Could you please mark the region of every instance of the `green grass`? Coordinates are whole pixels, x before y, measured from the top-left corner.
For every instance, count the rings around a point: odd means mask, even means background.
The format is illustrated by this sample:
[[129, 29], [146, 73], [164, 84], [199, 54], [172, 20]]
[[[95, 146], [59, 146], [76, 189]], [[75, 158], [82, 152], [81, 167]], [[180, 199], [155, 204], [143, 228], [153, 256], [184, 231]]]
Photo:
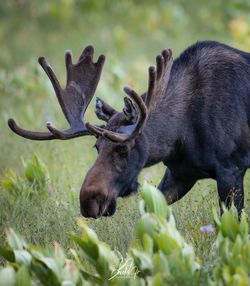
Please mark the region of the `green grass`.
[[[60, 6], [60, 1], [53, 5], [46, 1], [40, 6], [39, 2], [26, 2], [21, 14], [14, 3], [7, 5], [1, 4], [0, 19], [0, 37], [2, 44], [0, 59], [0, 182], [4, 178], [11, 168], [19, 177], [24, 178], [22, 159], [26, 161], [31, 159], [35, 152], [44, 163], [50, 174], [46, 193], [31, 196], [24, 191], [15, 196], [0, 186], [0, 245], [5, 241], [4, 230], [7, 226], [11, 226], [23, 235], [30, 242], [42, 245], [52, 245], [53, 241], [58, 241], [66, 249], [70, 248], [69, 231], [78, 231], [77, 220], [80, 216], [79, 211], [79, 191], [85, 175], [94, 162], [97, 155], [93, 146], [96, 139], [89, 137], [84, 137], [68, 141], [35, 142], [23, 139], [11, 132], [7, 125], [7, 119], [12, 116], [22, 126], [35, 130], [45, 130], [45, 122], [49, 119], [61, 128], [66, 127], [66, 123], [49, 82], [36, 62], [36, 58], [41, 55], [46, 56], [63, 83], [65, 76], [63, 55], [67, 49], [72, 48], [75, 60], [85, 44], [93, 43], [96, 47], [98, 53], [105, 53], [107, 57], [101, 81], [96, 94], [115, 107], [121, 110], [123, 99], [122, 87], [127, 84], [132, 86], [140, 92], [144, 92], [147, 82], [147, 67], [153, 63], [156, 55], [167, 46], [173, 48], [175, 57], [190, 44], [198, 40], [211, 39], [223, 41], [229, 44], [233, 43], [228, 31], [228, 24], [235, 14], [224, 14], [223, 6], [216, 8], [208, 2], [200, 6], [193, 0], [189, 7], [182, 1], [159, 1], [154, 4], [129, 1], [123, 1], [118, 5], [115, 0], [112, 5], [107, 1], [81, 1], [72, 1], [72, 7]], [[217, 195], [215, 181], [205, 180], [197, 183], [187, 196], [172, 206], [177, 221], [177, 225], [186, 239], [194, 244], [197, 254], [204, 263], [204, 275], [209, 272], [215, 256], [211, 248], [215, 238], [213, 234], [199, 232], [199, 227], [212, 223], [212, 207], [218, 208]], [[136, 237], [135, 226], [139, 218], [138, 203], [140, 193], [125, 199], [119, 199], [116, 213], [113, 217], [87, 221], [90, 226], [95, 229], [100, 239], [106, 241], [114, 248], [125, 254], [132, 240]], [[142, 183], [145, 173], [150, 173], [152, 184], [158, 185], [164, 173], [164, 166], [160, 164], [141, 172], [140, 181]], [[249, 214], [249, 193], [250, 175], [248, 172], [245, 179], [246, 199], [246, 210]], [[94, 99], [87, 113], [87, 121], [97, 122], [94, 113]], [[220, 23], [220, 16], [227, 19]], [[232, 4], [228, 9], [235, 9]]]

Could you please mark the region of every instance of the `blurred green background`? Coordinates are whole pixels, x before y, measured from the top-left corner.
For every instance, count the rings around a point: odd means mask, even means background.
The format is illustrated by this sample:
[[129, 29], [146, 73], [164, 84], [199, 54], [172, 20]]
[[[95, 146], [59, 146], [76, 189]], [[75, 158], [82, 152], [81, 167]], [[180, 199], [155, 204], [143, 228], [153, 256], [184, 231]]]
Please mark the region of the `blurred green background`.
[[[69, 248], [68, 232], [77, 228], [76, 220], [79, 216], [78, 193], [86, 173], [93, 163], [97, 154], [92, 147], [95, 142], [94, 138], [83, 137], [69, 141], [36, 142], [23, 139], [10, 131], [7, 125], [7, 119], [12, 116], [22, 126], [32, 130], [45, 130], [45, 122], [50, 120], [60, 128], [66, 128], [67, 124], [60, 109], [49, 81], [37, 62], [38, 56], [45, 56], [53, 67], [62, 84], [65, 82], [64, 51], [72, 49], [75, 61], [85, 45], [95, 45], [97, 56], [101, 53], [107, 55], [101, 81], [95, 94], [117, 108], [122, 108], [123, 98], [122, 87], [128, 84], [140, 92], [145, 91], [147, 83], [147, 67], [155, 63], [155, 56], [167, 47], [171, 47], [175, 58], [187, 47], [197, 41], [210, 39], [220, 41], [246, 51], [250, 51], [250, 2], [246, 0], [211, 1], [185, 0], [125, 1], [75, 0], [40, 1], [36, 0], [0, 1], [0, 151], [0, 242], [4, 241], [3, 229], [10, 225], [22, 233], [30, 241], [41, 244], [50, 244], [55, 240]], [[197, 183], [193, 190], [182, 200], [173, 206], [180, 228], [185, 236], [197, 246], [197, 252], [205, 259], [213, 261], [207, 246], [213, 243], [213, 237], [207, 237], [199, 231], [199, 226], [211, 222], [211, 210], [213, 206], [218, 207], [215, 181], [206, 180]], [[100, 237], [124, 254], [135, 234], [134, 227], [138, 217], [137, 196], [119, 200], [118, 208], [114, 217], [100, 219], [96, 221], [89, 220], [89, 224], [95, 229]], [[35, 152], [44, 163], [51, 177], [46, 184], [46, 194], [30, 195], [34, 190], [34, 184], [22, 186], [18, 192], [14, 194], [6, 186], [10, 179], [21, 185], [25, 179], [23, 161], [29, 161]], [[157, 185], [164, 171], [164, 167], [160, 164], [142, 172], [140, 180], [146, 179]], [[93, 99], [87, 113], [87, 121], [96, 122]], [[249, 174], [244, 183], [249, 186]]]

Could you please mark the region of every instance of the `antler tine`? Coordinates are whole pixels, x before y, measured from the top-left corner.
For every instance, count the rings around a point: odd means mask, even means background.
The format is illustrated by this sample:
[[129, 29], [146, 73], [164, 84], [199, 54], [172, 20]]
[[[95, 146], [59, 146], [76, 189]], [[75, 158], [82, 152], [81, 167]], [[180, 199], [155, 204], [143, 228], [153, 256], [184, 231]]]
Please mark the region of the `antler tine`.
[[69, 129], [62, 132], [55, 128], [48, 121], [47, 126], [49, 130], [53, 130], [53, 132], [44, 132], [30, 131], [26, 129], [24, 129], [17, 125], [17, 124], [14, 119], [10, 118], [8, 121], [8, 124], [11, 130], [20, 136], [21, 136], [27, 139], [33, 140], [37, 140], [41, 141], [59, 139], [63, 140], [67, 140], [73, 138], [86, 135], [91, 135], [91, 133], [86, 129], [72, 134], [72, 129]]
[[147, 117], [147, 108], [144, 102], [140, 96], [133, 90], [128, 87], [125, 87], [124, 90], [135, 103], [137, 105], [139, 114], [138, 119], [136, 123], [128, 126], [129, 128], [129, 133], [119, 133], [104, 129], [105, 128], [98, 127], [93, 125], [89, 123], [86, 123], [86, 127], [95, 135], [104, 137], [114, 142], [121, 143], [132, 140], [133, 139], [140, 133], [146, 121]]
[[65, 140], [76, 138], [81, 136], [90, 135], [92, 135], [91, 134], [87, 128], [86, 129], [85, 125], [84, 123], [84, 128], [76, 129], [71, 128], [64, 131], [62, 131], [58, 130], [55, 126], [53, 126], [51, 122], [47, 122], [46, 127], [47, 125], [48, 130], [58, 139]]
[[124, 100], [124, 105], [123, 112], [128, 120], [130, 122], [134, 124], [137, 121], [138, 117], [138, 113], [136, 105], [133, 102], [129, 97], [125, 97]]
[[125, 87], [124, 90], [134, 101], [138, 107], [139, 114], [138, 116], [138, 120], [136, 124], [136, 126], [134, 130], [129, 137], [129, 139], [132, 139], [140, 133], [143, 128], [145, 123], [146, 123], [148, 112], [147, 113], [147, 108], [144, 102], [140, 96], [133, 90], [128, 87]]
[[159, 79], [162, 75], [162, 74], [164, 67], [164, 59], [162, 55], [158, 55], [156, 58], [157, 75], [157, 80], [159, 80]]
[[50, 140], [57, 139], [54, 135], [49, 132], [36, 132], [27, 130], [22, 128], [17, 125], [14, 119], [10, 118], [8, 121], [8, 124], [11, 130], [20, 136], [32, 140]]
[[67, 73], [66, 89], [62, 89], [58, 80], [53, 70], [44, 57], [37, 59], [49, 78], [54, 88], [58, 100], [62, 110], [70, 126], [68, 130], [60, 131], [50, 123], [47, 123], [47, 127], [50, 132], [34, 132], [26, 130], [18, 126], [12, 118], [8, 122], [9, 126], [16, 134], [32, 140], [47, 140], [58, 139], [65, 140], [86, 135], [92, 135], [86, 127], [84, 121], [84, 115], [87, 108], [94, 95], [97, 86], [100, 79], [101, 73], [105, 59], [104, 55], [99, 56], [97, 62], [93, 62], [94, 47], [88, 45], [83, 51], [76, 65], [72, 63], [72, 55], [70, 51], [65, 52], [65, 61]]
[[57, 78], [53, 70], [45, 58], [46, 57], [39, 57], [38, 60], [39, 63], [49, 78], [52, 84], [56, 94], [57, 98], [65, 116], [67, 119], [67, 115], [65, 112], [65, 107], [63, 102], [62, 93], [63, 91]]
[[156, 81], [156, 74], [155, 67], [151, 66], [150, 68], [149, 66], [148, 73], [149, 74], [148, 81], [148, 89], [146, 99], [145, 103], [146, 102], [147, 107], [150, 107], [150, 104], [152, 100], [152, 98], [154, 94], [155, 85]]
[[87, 122], [86, 125], [87, 128], [93, 135], [103, 137], [103, 135], [105, 131], [105, 129], [98, 126], [92, 125], [91, 123]]
[[164, 49], [161, 54], [156, 57], [156, 70], [155, 67], [149, 67], [149, 72], [148, 89], [145, 100], [147, 107], [150, 113], [156, 106], [157, 102], [159, 102], [162, 96], [164, 96], [165, 92], [167, 88], [171, 69], [173, 61], [171, 49]]

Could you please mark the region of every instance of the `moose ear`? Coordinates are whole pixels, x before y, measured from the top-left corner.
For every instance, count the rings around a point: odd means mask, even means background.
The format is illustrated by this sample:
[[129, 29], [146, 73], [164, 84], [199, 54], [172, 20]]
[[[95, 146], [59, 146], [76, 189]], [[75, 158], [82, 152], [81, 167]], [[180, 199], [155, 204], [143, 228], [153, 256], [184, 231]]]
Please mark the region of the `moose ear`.
[[96, 115], [98, 118], [99, 119], [107, 122], [117, 111], [109, 105], [99, 98], [97, 96], [96, 100], [95, 111]]
[[128, 120], [129, 121], [133, 124], [135, 124], [137, 121], [138, 115], [138, 111], [135, 105], [130, 98], [126, 97], [124, 99], [124, 105], [123, 112]]

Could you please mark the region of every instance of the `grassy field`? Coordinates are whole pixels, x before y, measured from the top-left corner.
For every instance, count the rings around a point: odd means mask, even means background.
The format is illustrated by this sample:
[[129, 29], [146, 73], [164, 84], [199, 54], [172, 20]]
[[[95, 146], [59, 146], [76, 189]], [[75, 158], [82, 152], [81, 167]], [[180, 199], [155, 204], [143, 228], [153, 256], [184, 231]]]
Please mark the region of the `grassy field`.
[[[189, 6], [182, 1], [156, 1], [154, 5], [149, 2], [122, 1], [118, 6], [117, 1], [58, 1], [53, 4], [46, 0], [40, 5], [40, 1], [10, 1], [8, 5], [0, 4], [0, 38], [1, 42], [0, 67], [0, 179], [0, 244], [5, 243], [4, 228], [11, 226], [23, 235], [27, 240], [37, 244], [50, 245], [56, 240], [66, 248], [70, 248], [69, 232], [73, 230], [78, 231], [77, 221], [80, 217], [78, 195], [84, 176], [95, 160], [97, 154], [93, 147], [95, 139], [84, 137], [69, 141], [33, 142], [17, 136], [8, 129], [7, 122], [8, 117], [14, 117], [20, 125], [35, 130], [45, 129], [45, 122], [50, 119], [59, 127], [66, 127], [66, 122], [60, 110], [50, 83], [36, 61], [38, 56], [45, 55], [63, 83], [65, 81], [64, 62], [64, 51], [71, 49], [76, 60], [83, 47], [89, 44], [95, 45], [97, 52], [106, 54], [107, 58], [101, 81], [96, 94], [117, 108], [121, 108], [123, 95], [122, 90], [123, 85], [130, 85], [140, 92], [144, 91], [147, 81], [147, 67], [154, 62], [155, 57], [164, 47], [171, 47], [175, 57], [189, 45], [198, 40], [213, 39], [242, 48], [248, 49], [248, 42], [239, 36], [250, 27], [245, 17], [247, 4], [243, 1], [237, 1], [243, 5], [235, 7], [234, 2], [230, 0], [226, 10], [222, 5], [223, 1], [213, 4], [208, 1], [199, 6], [197, 1], [191, 1]], [[200, 232], [200, 226], [212, 223], [212, 208], [218, 206], [215, 181], [205, 180], [197, 183], [189, 194], [172, 207], [179, 228], [187, 240], [193, 243], [197, 254], [204, 263], [204, 275], [208, 272], [215, 256], [210, 247], [214, 241], [214, 235]], [[131, 242], [135, 237], [135, 225], [139, 217], [138, 204], [140, 193], [124, 200], [119, 198], [117, 212], [113, 217], [94, 220], [88, 220], [89, 225], [95, 230], [101, 239], [107, 242], [114, 248], [125, 254]], [[37, 154], [47, 167], [50, 177], [44, 190], [26, 182], [23, 163], [31, 160], [33, 154]], [[160, 164], [142, 172], [140, 176], [140, 183], [146, 178], [156, 186], [164, 172], [164, 166]], [[16, 176], [20, 189], [15, 193], [10, 192], [4, 186], [10, 175], [10, 169]], [[245, 177], [246, 199], [246, 212], [249, 213], [249, 196], [250, 173]], [[87, 119], [92, 122], [97, 122], [94, 115], [94, 99], [87, 113]], [[237, 18], [241, 11], [244, 18]]]

